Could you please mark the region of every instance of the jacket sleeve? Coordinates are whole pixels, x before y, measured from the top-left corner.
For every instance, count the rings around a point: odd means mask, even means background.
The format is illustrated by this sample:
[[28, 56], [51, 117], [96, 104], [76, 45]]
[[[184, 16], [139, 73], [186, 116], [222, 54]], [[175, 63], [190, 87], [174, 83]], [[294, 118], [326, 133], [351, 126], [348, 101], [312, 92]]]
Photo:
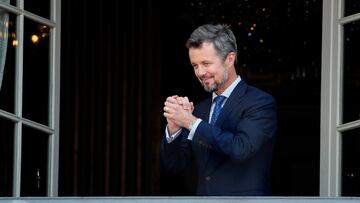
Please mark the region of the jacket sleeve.
[[166, 135], [164, 135], [162, 140], [160, 152], [162, 170], [163, 168], [165, 173], [174, 174], [180, 174], [186, 171], [190, 165], [191, 161], [191, 147], [190, 142], [187, 138], [187, 136], [189, 132], [187, 129], [182, 129], [182, 131], [180, 135], [174, 140], [172, 142], [168, 143], [166, 139]]

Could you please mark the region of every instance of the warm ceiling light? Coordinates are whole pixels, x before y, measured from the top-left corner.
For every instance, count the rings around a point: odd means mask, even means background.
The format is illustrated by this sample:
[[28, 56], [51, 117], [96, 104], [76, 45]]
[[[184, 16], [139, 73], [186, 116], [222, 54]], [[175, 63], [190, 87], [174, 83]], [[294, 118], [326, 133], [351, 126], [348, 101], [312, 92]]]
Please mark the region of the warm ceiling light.
[[14, 47], [18, 45], [18, 40], [14, 39], [12, 42], [12, 44]]
[[39, 39], [39, 37], [38, 36], [34, 34], [34, 35], [31, 36], [31, 40], [34, 44], [38, 43]]

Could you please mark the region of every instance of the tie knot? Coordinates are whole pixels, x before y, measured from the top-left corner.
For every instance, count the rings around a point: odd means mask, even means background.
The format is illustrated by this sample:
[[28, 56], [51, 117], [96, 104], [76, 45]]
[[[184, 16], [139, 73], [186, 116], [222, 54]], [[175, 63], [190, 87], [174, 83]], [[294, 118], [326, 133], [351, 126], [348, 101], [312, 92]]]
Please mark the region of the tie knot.
[[221, 95], [220, 95], [216, 97], [215, 97], [213, 102], [217, 105], [221, 105], [226, 97]]

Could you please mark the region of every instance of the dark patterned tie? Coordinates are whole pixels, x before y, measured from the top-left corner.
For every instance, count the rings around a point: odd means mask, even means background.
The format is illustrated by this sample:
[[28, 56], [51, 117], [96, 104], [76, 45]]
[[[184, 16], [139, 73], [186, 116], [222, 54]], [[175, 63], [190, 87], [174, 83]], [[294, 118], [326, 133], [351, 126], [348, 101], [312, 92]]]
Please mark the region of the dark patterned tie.
[[215, 97], [213, 103], [214, 101], [215, 105], [212, 115], [210, 124], [215, 124], [216, 121], [221, 111], [222, 107], [221, 107], [225, 98], [227, 97], [223, 96], [220, 95], [220, 96]]

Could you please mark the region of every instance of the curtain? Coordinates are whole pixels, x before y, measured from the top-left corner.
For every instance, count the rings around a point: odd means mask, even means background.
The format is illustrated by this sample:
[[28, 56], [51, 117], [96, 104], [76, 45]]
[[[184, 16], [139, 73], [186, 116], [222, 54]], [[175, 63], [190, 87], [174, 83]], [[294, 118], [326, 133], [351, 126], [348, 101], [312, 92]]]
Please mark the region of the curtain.
[[[5, 63], [6, 61], [6, 55], [8, 39], [8, 27], [9, 15], [4, 9], [0, 8], [0, 90], [1, 92], [2, 79], [3, 79]], [[5, 3], [9, 4], [9, 0], [0, 0], [0, 3], [4, 2]]]
[[159, 190], [159, 158], [158, 154], [161, 134], [162, 103], [160, 99], [160, 80], [161, 60], [159, 54], [159, 45], [160, 39], [158, 35], [159, 26], [156, 22], [152, 7], [156, 6], [148, 0], [118, 1], [107, 0], [94, 2], [86, 0], [73, 1], [69, 0], [62, 0], [61, 100], [60, 127], [59, 196], [138, 195], [148, 195], [157, 194]]

